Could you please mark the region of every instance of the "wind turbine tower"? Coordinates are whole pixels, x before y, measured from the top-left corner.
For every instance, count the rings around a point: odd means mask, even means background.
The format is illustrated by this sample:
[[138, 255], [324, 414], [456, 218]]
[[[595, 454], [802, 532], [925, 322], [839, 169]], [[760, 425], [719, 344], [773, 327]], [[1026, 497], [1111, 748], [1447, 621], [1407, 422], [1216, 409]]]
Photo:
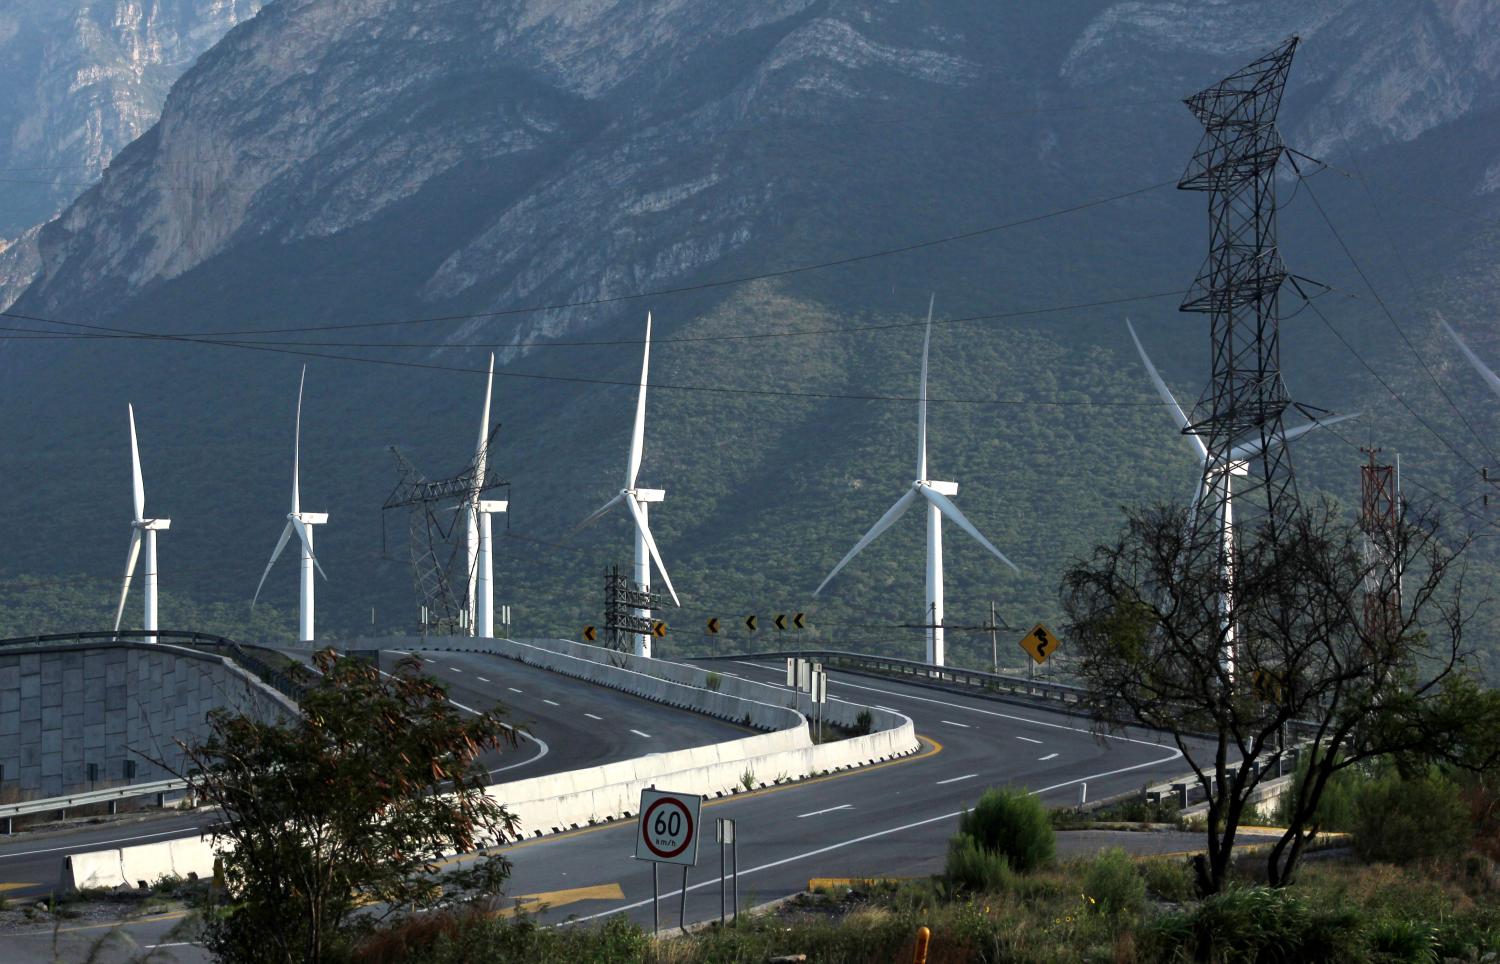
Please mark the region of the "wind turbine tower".
[[[649, 529], [648, 504], [664, 502], [665, 490], [637, 487], [637, 479], [643, 456], [647, 389], [652, 318], [648, 311], [637, 406], [624, 488], [576, 527], [574, 533], [593, 524], [617, 504], [623, 503], [632, 517], [635, 527], [634, 566], [634, 581], [644, 593], [650, 591], [652, 562], [660, 573], [674, 604], [681, 605]], [[651, 634], [636, 633], [634, 655], [651, 657]], [[652, 617], [650, 609], [636, 609], [635, 616], [643, 621]]]
[[328, 513], [303, 512], [300, 507], [300, 422], [306, 368], [304, 364], [299, 385], [294, 438], [294, 452], [291, 509], [287, 516], [287, 523], [278, 540], [252, 600], [252, 610], [272, 567], [294, 533], [298, 538], [301, 551], [299, 615], [299, 639], [305, 643], [315, 640], [314, 626], [315, 596], [314, 569], [327, 580], [315, 556], [313, 546], [313, 526], [328, 523]]
[[508, 502], [503, 500], [486, 500], [482, 498], [486, 477], [495, 354], [491, 353], [481, 421], [473, 464], [474, 470], [465, 506], [466, 524], [466, 570], [468, 575], [467, 618], [469, 635], [488, 638], [493, 637], [493, 542], [491, 516], [508, 510]]
[[[1191, 439], [1202, 464], [1199, 488], [1191, 507], [1188, 528], [1190, 534], [1198, 531], [1196, 514], [1205, 503], [1215, 507], [1214, 519], [1204, 525], [1215, 525], [1217, 532], [1218, 557], [1224, 587], [1232, 587], [1235, 550], [1233, 504], [1235, 478], [1247, 476], [1251, 462], [1263, 455], [1268, 440], [1265, 436], [1252, 435], [1243, 443], [1230, 449], [1226, 460], [1217, 463], [1212, 457], [1202, 435], [1193, 430], [1188, 418], [1149, 357], [1128, 317], [1126, 327], [1154, 387], [1181, 434]], [[1288, 443], [1321, 426], [1326, 426], [1357, 417], [1359, 412], [1314, 420], [1283, 432], [1281, 442]], [[1235, 625], [1224, 626], [1224, 666], [1231, 679], [1235, 671]], [[1232, 596], [1226, 593], [1220, 607], [1225, 614], [1232, 614]], [[1209, 488], [1209, 497], [1205, 499], [1204, 488]]]
[[919, 403], [916, 478], [908, 489], [842, 559], [814, 592], [815, 597], [860, 552], [900, 518], [920, 498], [927, 501], [926, 598], [926, 616], [931, 620], [927, 627], [926, 662], [940, 667], [945, 661], [943, 564], [942, 559], [942, 520], [945, 515], [1017, 574], [1020, 570], [984, 536], [961, 512], [949, 497], [957, 495], [958, 483], [928, 478], [927, 443], [928, 362], [934, 298], [930, 300], [922, 358]]
[[170, 528], [170, 520], [146, 518], [144, 488], [133, 409], [128, 403], [132, 464], [133, 520], [125, 570], [113, 631], [119, 632], [130, 585], [143, 543], [145, 548], [145, 569], [143, 581], [144, 612], [142, 629], [151, 633], [158, 629], [158, 575], [156, 533]]

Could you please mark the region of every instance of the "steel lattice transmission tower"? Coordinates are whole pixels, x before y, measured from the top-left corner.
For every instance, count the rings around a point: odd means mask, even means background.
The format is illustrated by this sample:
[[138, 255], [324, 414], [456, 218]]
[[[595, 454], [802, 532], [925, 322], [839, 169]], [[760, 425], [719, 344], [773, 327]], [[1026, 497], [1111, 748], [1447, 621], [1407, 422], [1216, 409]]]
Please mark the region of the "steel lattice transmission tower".
[[1262, 58], [1184, 101], [1206, 129], [1197, 151], [1177, 187], [1209, 194], [1210, 243], [1208, 257], [1180, 309], [1211, 316], [1212, 379], [1184, 432], [1201, 436], [1208, 452], [1193, 518], [1193, 545], [1219, 553], [1222, 572], [1231, 572], [1233, 500], [1238, 498], [1277, 520], [1296, 499], [1292, 469], [1286, 451], [1282, 416], [1290, 401], [1281, 376], [1279, 352], [1279, 290], [1287, 274], [1277, 249], [1275, 169], [1284, 149], [1275, 121], [1298, 37], [1292, 37]]
[[1378, 448], [1362, 448], [1369, 462], [1361, 468], [1361, 502], [1360, 525], [1365, 534], [1366, 574], [1364, 604], [1364, 617], [1368, 638], [1385, 641], [1399, 627], [1401, 599], [1400, 577], [1395, 564], [1395, 544], [1401, 520], [1399, 473], [1397, 466], [1377, 463], [1376, 456], [1382, 451]]
[[500, 427], [498, 422], [489, 432], [485, 442], [462, 473], [447, 479], [429, 480], [393, 446], [390, 450], [397, 463], [399, 481], [382, 507], [382, 544], [385, 540], [385, 513], [402, 508], [409, 510], [409, 551], [414, 580], [423, 613], [423, 631], [445, 635], [469, 633], [470, 589], [474, 572], [465, 560], [460, 539], [464, 503], [485, 492], [509, 484], [499, 476], [489, 455]]

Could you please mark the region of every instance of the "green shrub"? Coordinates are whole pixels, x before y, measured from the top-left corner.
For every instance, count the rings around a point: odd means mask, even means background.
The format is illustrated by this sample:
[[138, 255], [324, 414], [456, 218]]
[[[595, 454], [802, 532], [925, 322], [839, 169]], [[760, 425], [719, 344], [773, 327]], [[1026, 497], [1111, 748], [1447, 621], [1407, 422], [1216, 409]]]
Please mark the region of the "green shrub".
[[1148, 892], [1164, 901], [1184, 903], [1196, 896], [1196, 885], [1190, 866], [1186, 861], [1178, 859], [1157, 858], [1144, 860], [1139, 868]]
[[1458, 858], [1472, 841], [1472, 816], [1456, 785], [1435, 769], [1421, 775], [1405, 778], [1392, 771], [1363, 788], [1359, 796], [1354, 830], [1356, 850], [1364, 860], [1404, 864], [1419, 860]]
[[708, 672], [705, 682], [707, 690], [716, 692], [721, 689], [723, 678], [718, 672]]
[[1159, 915], [1138, 932], [1144, 960], [1189, 960], [1254, 964], [1286, 961], [1361, 962], [1369, 960], [1362, 919], [1356, 911], [1315, 909], [1286, 889], [1255, 888], [1230, 890], [1206, 898], [1193, 909]]
[[1133, 860], [1121, 847], [1112, 847], [1102, 850], [1089, 864], [1084, 875], [1084, 896], [1089, 902], [1090, 911], [1112, 917], [1137, 914], [1144, 902], [1146, 886]]
[[959, 833], [970, 835], [981, 848], [1005, 856], [1011, 870], [1021, 873], [1028, 873], [1051, 862], [1055, 853], [1055, 836], [1048, 811], [1035, 797], [1021, 789], [992, 789], [985, 791], [972, 811], [966, 811], [960, 816]]
[[873, 718], [870, 709], [864, 709], [859, 712], [856, 718], [853, 735], [857, 736], [866, 735], [872, 732], [873, 728]]
[[973, 892], [994, 892], [1008, 889], [1013, 873], [1005, 856], [983, 847], [969, 834], [960, 833], [950, 838], [945, 873], [946, 880], [957, 890]]
[[1370, 949], [1385, 961], [1404, 964], [1437, 964], [1439, 959], [1437, 935], [1434, 926], [1425, 922], [1387, 918], [1376, 922], [1370, 929]]
[[[1370, 778], [1366, 771], [1355, 768], [1337, 770], [1328, 780], [1314, 812], [1313, 821], [1321, 831], [1352, 832], [1356, 824], [1357, 802], [1363, 788], [1367, 786]], [[1274, 818], [1281, 827], [1291, 823], [1291, 808], [1307, 776], [1308, 760], [1304, 758], [1294, 775], [1292, 790], [1281, 796]]]

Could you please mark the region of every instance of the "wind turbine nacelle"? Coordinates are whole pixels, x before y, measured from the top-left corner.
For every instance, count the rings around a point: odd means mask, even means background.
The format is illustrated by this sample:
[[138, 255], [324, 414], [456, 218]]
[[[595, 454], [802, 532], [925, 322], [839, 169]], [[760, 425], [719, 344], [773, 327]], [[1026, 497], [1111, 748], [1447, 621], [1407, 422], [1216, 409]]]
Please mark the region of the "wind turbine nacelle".
[[508, 501], [504, 500], [480, 500], [477, 505], [477, 508], [480, 513], [490, 514], [503, 513], [507, 511], [508, 505]]
[[959, 486], [957, 482], [927, 480], [923, 484], [940, 494], [951, 497], [957, 494]]
[[144, 530], [157, 531], [164, 531], [170, 529], [171, 519], [150, 519], [148, 520], [142, 520], [137, 523], [138, 527]]
[[296, 517], [302, 522], [307, 525], [323, 525], [327, 523], [329, 518], [329, 513], [323, 513], [301, 512]]
[[656, 503], [663, 502], [665, 498], [665, 490], [658, 489], [638, 488], [634, 491], [636, 501], [640, 503]]

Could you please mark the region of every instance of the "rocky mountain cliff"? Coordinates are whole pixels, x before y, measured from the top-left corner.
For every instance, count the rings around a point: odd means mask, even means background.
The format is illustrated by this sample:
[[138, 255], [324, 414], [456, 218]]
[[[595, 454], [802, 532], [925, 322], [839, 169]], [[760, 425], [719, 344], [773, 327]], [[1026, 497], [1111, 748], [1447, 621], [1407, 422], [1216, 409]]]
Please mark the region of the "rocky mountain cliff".
[[[964, 483], [962, 503], [1028, 574], [1012, 582], [954, 539], [949, 606], [977, 611], [999, 594], [1018, 622], [1054, 612], [1058, 567], [1114, 526], [1119, 503], [1191, 491], [1192, 460], [1154, 408], [1119, 324], [1132, 311], [1186, 399], [1203, 383], [1207, 336], [1171, 300], [1195, 274], [1205, 245], [1201, 197], [1170, 191], [1200, 133], [1179, 101], [1295, 31], [1304, 35], [1282, 116], [1288, 141], [1340, 168], [1284, 190], [1286, 256], [1295, 269], [1353, 294], [1361, 281], [1300, 190], [1314, 190], [1440, 372], [1462, 379], [1430, 332], [1429, 302], [1476, 319], [1500, 302], [1492, 268], [1499, 164], [1500, 0], [1020, 4], [783, 0], [763, 3], [384, 0], [276, 0], [205, 53], [174, 85], [156, 125], [116, 156], [102, 178], [37, 237], [39, 274], [14, 307], [20, 314], [173, 340], [12, 340], [0, 353], [11, 476], [81, 485], [89, 510], [55, 520], [69, 566], [24, 548], [7, 563], [16, 571], [117, 566], [112, 542], [94, 546], [103, 508], [118, 502], [119, 412], [127, 396], [156, 419], [153, 481], [186, 522], [170, 533], [181, 582], [219, 599], [254, 581], [282, 492], [294, 365], [311, 357], [303, 489], [335, 512], [320, 553], [345, 575], [321, 596], [338, 626], [399, 619], [411, 606], [402, 568], [372, 547], [378, 505], [392, 478], [383, 445], [398, 441], [435, 466], [461, 464], [469, 438], [483, 348], [499, 345], [504, 363], [497, 400], [514, 487], [506, 586], [531, 631], [564, 631], [593, 611], [598, 567], [623, 556], [624, 534], [607, 528], [573, 546], [562, 534], [617, 486], [645, 309], [659, 320], [646, 472], [672, 492], [656, 530], [679, 588], [708, 608], [799, 604], [909, 473], [917, 331], [907, 326], [935, 289], [945, 317], [987, 316], [934, 334], [935, 462]], [[1425, 479], [1446, 494], [1471, 483], [1472, 468], [1414, 425], [1321, 327], [1300, 322], [1287, 335], [1289, 379], [1310, 403], [1368, 412], [1354, 441], [1387, 433], [1392, 446], [1431, 457]], [[825, 622], [896, 624], [921, 616], [916, 534], [893, 534], [823, 607]], [[1416, 371], [1366, 295], [1328, 309], [1385, 370], [1476, 463], [1489, 454]], [[1314, 485], [1348, 494], [1350, 449], [1327, 438], [1297, 456]], [[786, 270], [980, 230], [972, 237], [810, 271]], [[999, 231], [996, 225], [1155, 185], [1129, 198]], [[1125, 298], [1131, 304], [1009, 319], [1007, 313]], [[1376, 202], [1342, 172], [1356, 168], [1383, 186]], [[1482, 389], [1460, 381], [1453, 393], [1483, 407]], [[184, 342], [217, 331], [238, 347]], [[1464, 209], [1458, 218], [1411, 195]]]
[[203, 52], [237, 24], [255, 15], [264, 0], [13, 0], [0, 10], [0, 308], [9, 306], [32, 279], [40, 263], [35, 240], [41, 224], [95, 183], [119, 149], [144, 133], [156, 120], [170, 85]]

